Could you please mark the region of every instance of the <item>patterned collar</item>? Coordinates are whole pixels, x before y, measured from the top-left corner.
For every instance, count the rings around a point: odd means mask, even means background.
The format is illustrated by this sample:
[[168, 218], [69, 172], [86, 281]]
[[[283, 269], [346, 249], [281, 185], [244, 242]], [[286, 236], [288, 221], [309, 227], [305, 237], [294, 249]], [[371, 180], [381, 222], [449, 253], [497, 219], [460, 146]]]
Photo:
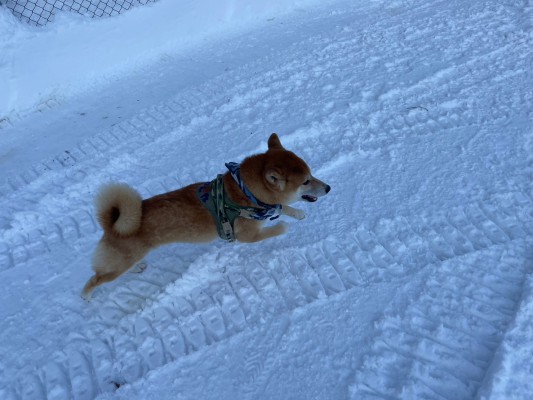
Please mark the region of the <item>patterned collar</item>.
[[225, 164], [233, 178], [241, 190], [251, 202], [258, 206], [264, 210], [257, 210], [256, 215], [253, 219], [266, 219], [268, 218], [273, 219], [278, 218], [282, 211], [282, 205], [280, 204], [270, 205], [272, 204], [267, 204], [261, 201], [254, 196], [245, 185], [241, 177], [240, 172], [240, 164], [232, 162]]

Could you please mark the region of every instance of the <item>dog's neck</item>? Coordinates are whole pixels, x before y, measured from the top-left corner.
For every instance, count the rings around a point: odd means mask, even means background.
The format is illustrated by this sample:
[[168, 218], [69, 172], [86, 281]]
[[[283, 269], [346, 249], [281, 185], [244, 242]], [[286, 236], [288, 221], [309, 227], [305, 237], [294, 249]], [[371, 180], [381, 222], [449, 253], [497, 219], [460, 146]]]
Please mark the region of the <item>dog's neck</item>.
[[301, 210], [296, 209], [287, 205], [277, 204], [273, 205], [264, 203], [251, 193], [248, 188], [244, 183], [240, 174], [240, 165], [236, 163], [227, 163], [226, 165], [230, 171], [224, 176], [224, 184], [226, 188], [226, 192], [232, 200], [247, 206], [258, 206], [264, 209], [268, 215], [274, 215], [269, 219], [274, 219], [281, 215], [287, 215], [293, 218], [302, 220], [305, 216], [305, 213]]
[[252, 193], [244, 182], [241, 176], [240, 169], [240, 164], [232, 162], [225, 164], [228, 169], [230, 174], [237, 185], [251, 203], [265, 209], [280, 207], [280, 205], [276, 204], [269, 204], [264, 202], [259, 199]]

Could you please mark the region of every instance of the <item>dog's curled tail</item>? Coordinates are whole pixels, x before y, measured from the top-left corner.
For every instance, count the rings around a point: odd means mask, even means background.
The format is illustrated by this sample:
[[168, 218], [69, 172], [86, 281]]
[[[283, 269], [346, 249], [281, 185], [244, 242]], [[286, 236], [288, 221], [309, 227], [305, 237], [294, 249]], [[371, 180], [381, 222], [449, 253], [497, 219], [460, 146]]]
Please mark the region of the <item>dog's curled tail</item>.
[[118, 183], [113, 183], [101, 187], [96, 199], [97, 218], [100, 224], [106, 233], [114, 234], [118, 236], [129, 236], [135, 234], [139, 229], [141, 224], [142, 210], [142, 199], [138, 192], [126, 184]]

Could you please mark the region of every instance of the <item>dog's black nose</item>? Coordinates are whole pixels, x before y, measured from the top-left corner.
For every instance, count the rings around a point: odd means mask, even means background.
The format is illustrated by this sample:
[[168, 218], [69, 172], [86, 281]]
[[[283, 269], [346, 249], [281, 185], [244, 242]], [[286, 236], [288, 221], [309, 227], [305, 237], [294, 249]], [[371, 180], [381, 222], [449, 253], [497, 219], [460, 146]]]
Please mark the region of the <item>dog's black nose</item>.
[[325, 189], [326, 194], [330, 192], [331, 188], [330, 185], [327, 185]]

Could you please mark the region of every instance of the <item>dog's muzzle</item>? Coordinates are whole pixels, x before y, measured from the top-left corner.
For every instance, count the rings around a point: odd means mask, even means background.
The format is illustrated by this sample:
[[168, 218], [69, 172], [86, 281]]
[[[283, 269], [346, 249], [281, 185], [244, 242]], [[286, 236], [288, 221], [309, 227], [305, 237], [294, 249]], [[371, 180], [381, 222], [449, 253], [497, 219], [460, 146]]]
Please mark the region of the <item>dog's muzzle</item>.
[[331, 188], [331, 186], [329, 185], [325, 185], [324, 190], [324, 192], [326, 193], [315, 196], [315, 195], [306, 194], [301, 196], [302, 199], [308, 202], [316, 202], [320, 196], [324, 195], [330, 192]]

